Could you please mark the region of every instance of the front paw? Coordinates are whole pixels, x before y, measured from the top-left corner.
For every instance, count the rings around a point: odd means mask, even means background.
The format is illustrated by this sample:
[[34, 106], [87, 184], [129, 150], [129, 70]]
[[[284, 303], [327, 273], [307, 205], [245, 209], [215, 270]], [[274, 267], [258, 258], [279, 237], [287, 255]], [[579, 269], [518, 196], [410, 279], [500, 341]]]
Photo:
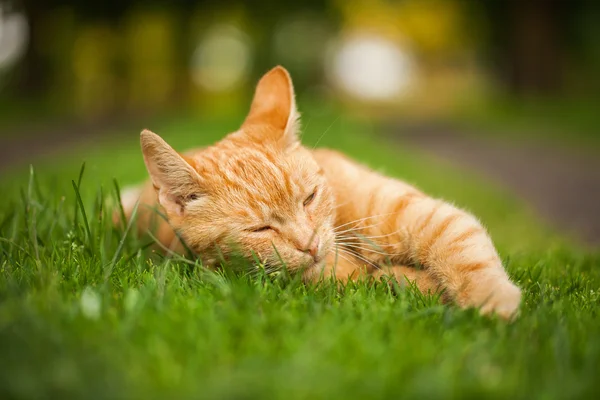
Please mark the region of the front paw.
[[474, 280], [472, 284], [472, 289], [462, 293], [462, 298], [461, 305], [468, 307], [479, 307], [481, 315], [486, 315], [495, 314], [506, 320], [512, 319], [517, 316], [521, 300], [521, 290], [506, 278], [501, 279], [497, 278], [493, 279], [484, 279], [478, 280]]
[[480, 309], [481, 314], [485, 315], [488, 314], [495, 314], [507, 320], [516, 317], [517, 315], [521, 300], [521, 292], [519, 288], [507, 280], [500, 285], [495, 286], [489, 295], [487, 301], [484, 302]]

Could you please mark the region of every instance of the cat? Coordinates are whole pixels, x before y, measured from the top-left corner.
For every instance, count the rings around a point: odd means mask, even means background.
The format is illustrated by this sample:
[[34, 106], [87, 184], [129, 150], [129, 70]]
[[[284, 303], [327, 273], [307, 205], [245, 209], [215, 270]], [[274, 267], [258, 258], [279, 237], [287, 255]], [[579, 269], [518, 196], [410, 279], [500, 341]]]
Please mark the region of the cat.
[[[283, 67], [278, 66], [265, 74], [258, 82], [248, 115], [240, 128], [212, 146], [179, 154], [157, 135], [147, 130], [141, 132], [141, 145], [144, 161], [151, 179], [145, 185], [124, 191], [121, 201], [128, 219], [138, 203], [136, 225], [142, 232], [154, 226], [156, 236], [164, 248], [181, 247], [178, 237], [209, 267], [236, 252], [261, 262], [269, 272], [285, 266], [291, 273], [299, 273], [308, 282], [330, 277], [343, 281], [368, 277], [394, 278], [400, 283], [412, 282], [424, 293], [436, 293], [464, 308], [477, 307], [482, 314], [496, 314], [508, 320], [517, 314], [521, 298], [520, 289], [511, 282], [489, 235], [474, 216], [443, 201], [429, 197], [411, 185], [379, 174], [336, 151], [325, 149], [308, 150], [299, 141], [299, 119], [291, 77]], [[161, 211], [165, 218], [157, 218], [155, 209]]]

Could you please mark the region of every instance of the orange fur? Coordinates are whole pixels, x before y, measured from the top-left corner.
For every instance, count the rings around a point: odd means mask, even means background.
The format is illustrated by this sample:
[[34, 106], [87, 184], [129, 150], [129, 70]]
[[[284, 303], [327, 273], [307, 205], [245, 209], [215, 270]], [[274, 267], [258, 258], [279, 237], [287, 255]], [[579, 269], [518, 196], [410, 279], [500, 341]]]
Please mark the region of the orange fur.
[[[442, 201], [430, 198], [408, 184], [376, 173], [335, 151], [323, 149], [307, 150], [298, 141], [298, 117], [290, 75], [281, 67], [275, 67], [259, 81], [249, 114], [240, 129], [212, 146], [180, 155], [155, 134], [145, 130], [141, 135], [142, 150], [151, 181], [138, 190], [140, 204], [138, 226], [142, 232], [155, 223], [159, 240], [168, 248], [177, 243], [173, 229], [177, 230], [190, 248], [208, 265], [214, 264], [220, 256], [238, 252], [247, 257], [257, 257], [270, 269], [281, 267], [282, 260], [290, 271], [302, 271], [305, 280], [313, 280], [333, 275], [340, 280], [355, 279], [369, 275], [374, 277], [391, 276], [402, 282], [404, 277], [411, 280], [423, 291], [444, 291], [444, 298], [453, 300], [462, 307], [480, 307], [483, 313], [496, 313], [507, 319], [516, 313], [520, 302], [520, 290], [509, 280], [491, 240], [482, 226], [473, 216]], [[166, 214], [168, 222], [154, 216], [156, 207]], [[129, 217], [134, 201], [124, 205]]]

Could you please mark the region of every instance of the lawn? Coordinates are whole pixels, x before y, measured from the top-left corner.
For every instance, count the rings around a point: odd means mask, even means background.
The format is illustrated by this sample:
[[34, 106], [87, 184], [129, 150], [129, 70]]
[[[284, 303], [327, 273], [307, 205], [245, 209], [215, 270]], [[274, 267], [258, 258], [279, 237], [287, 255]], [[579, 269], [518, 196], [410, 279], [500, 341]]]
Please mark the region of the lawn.
[[[115, 177], [120, 187], [146, 178], [136, 132], [122, 132], [120, 136], [78, 148], [59, 158], [40, 160], [31, 171], [19, 168], [4, 176], [0, 220], [1, 275], [0, 280], [0, 398], [240, 398], [435, 398], [439, 397], [550, 398], [591, 397], [599, 391], [600, 351], [600, 254], [577, 246], [545, 226], [518, 200], [473, 172], [461, 170], [381, 140], [374, 125], [328, 108], [304, 109], [305, 143], [338, 148], [377, 169], [406, 180], [435, 195], [474, 211], [489, 229], [512, 276], [525, 291], [520, 319], [511, 324], [442, 304], [413, 290], [395, 290], [384, 284], [357, 283], [340, 288], [330, 282], [305, 287], [297, 279], [236, 272], [211, 273], [180, 259], [166, 258], [147, 249], [148, 240], [111, 226], [107, 211], [115, 197]], [[150, 127], [178, 149], [210, 143], [237, 126], [241, 119], [202, 119], [185, 116]]]

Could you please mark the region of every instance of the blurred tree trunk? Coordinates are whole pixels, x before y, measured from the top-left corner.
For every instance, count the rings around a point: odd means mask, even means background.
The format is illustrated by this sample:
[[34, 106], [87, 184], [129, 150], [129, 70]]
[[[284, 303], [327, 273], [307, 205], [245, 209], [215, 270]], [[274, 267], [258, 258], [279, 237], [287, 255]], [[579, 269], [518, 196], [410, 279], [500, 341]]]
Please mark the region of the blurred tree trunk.
[[558, 0], [511, 0], [510, 5], [509, 16], [511, 24], [510, 41], [508, 52], [509, 58], [509, 68], [508, 75], [511, 88], [518, 94], [528, 94], [541, 95], [555, 93], [560, 90], [562, 81], [565, 54], [562, 47], [562, 25], [561, 12], [564, 6], [564, 1]]
[[30, 97], [42, 93], [46, 85], [46, 78], [43, 58], [40, 56], [38, 43], [41, 32], [39, 31], [45, 11], [46, 0], [24, 0], [24, 9], [29, 25], [29, 41], [26, 52], [22, 61], [19, 79], [17, 83], [17, 89], [20, 95]]

